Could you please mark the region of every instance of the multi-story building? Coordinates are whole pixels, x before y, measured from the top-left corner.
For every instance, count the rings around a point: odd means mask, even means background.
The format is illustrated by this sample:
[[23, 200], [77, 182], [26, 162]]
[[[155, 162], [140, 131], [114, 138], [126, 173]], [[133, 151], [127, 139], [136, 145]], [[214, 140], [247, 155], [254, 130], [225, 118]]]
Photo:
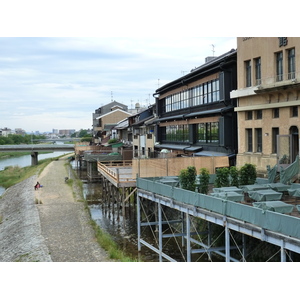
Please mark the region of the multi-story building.
[[132, 132], [133, 136], [133, 143], [134, 157], [147, 158], [154, 157], [155, 133], [155, 126], [153, 122], [155, 118], [155, 105], [152, 105], [147, 108], [136, 114], [128, 118], [129, 123], [128, 124], [128, 129]]
[[247, 163], [256, 165], [257, 171], [263, 174], [267, 172], [267, 166], [273, 167], [277, 165], [292, 163], [299, 152], [299, 125], [300, 65], [300, 38], [294, 37], [262, 37], [248, 38], [238, 37], [237, 42], [237, 65], [238, 85], [237, 90], [231, 91], [231, 98], [238, 98], [238, 104], [235, 109], [238, 117], [238, 138], [239, 144], [237, 158], [237, 168]]
[[128, 107], [116, 101], [113, 101], [103, 106], [98, 108], [93, 115], [93, 135], [95, 143], [99, 143], [104, 136], [105, 138], [110, 131], [118, 122], [131, 115], [128, 111]]
[[237, 151], [237, 131], [236, 114], [233, 109], [236, 105], [236, 100], [230, 98], [230, 91], [234, 90], [237, 86], [236, 77], [236, 61], [237, 51], [233, 49], [232, 50], [218, 57], [211, 57], [207, 58], [206, 63], [194, 69], [189, 73], [161, 87], [156, 90], [157, 120], [157, 145], [154, 147], [159, 150], [167, 149], [177, 155], [212, 156], [227, 156], [231, 157], [231, 165], [235, 164], [235, 155]]

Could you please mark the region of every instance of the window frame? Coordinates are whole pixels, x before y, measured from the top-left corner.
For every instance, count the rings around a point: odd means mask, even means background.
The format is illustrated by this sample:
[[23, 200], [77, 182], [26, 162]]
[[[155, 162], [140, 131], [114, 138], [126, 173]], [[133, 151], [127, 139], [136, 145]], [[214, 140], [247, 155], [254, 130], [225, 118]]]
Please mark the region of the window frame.
[[283, 51], [278, 51], [280, 52], [276, 52], [276, 82], [283, 81]]

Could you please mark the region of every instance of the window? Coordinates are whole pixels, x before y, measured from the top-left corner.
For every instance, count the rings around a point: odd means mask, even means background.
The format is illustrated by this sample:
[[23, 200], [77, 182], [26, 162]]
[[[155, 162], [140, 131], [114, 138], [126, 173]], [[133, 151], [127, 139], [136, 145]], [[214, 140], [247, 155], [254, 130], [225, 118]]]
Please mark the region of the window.
[[274, 108], [273, 111], [273, 118], [279, 118], [279, 108]]
[[207, 103], [216, 102], [220, 100], [219, 79], [214, 79], [216, 80], [209, 81], [202, 84], [181, 92], [170, 95], [165, 98], [165, 110], [162, 112], [169, 112], [190, 107], [191, 106], [196, 106], [201, 105]]
[[256, 113], [256, 119], [262, 119], [262, 110], [257, 110]]
[[212, 122], [208, 123], [202, 123], [198, 124], [198, 136], [197, 141], [203, 143], [218, 143], [219, 141], [219, 123], [217, 122]]
[[290, 116], [293, 117], [298, 117], [298, 107], [297, 106], [293, 106], [292, 108], [291, 106], [291, 111]]
[[252, 118], [252, 111], [247, 111], [246, 114], [246, 120], [252, 120], [253, 116]]
[[277, 135], [279, 135], [279, 128], [272, 128], [272, 153], [277, 153]]
[[262, 129], [260, 128], [256, 128], [255, 130], [256, 146], [256, 152], [262, 152]]
[[247, 152], [252, 152], [253, 150], [252, 132], [252, 129], [246, 129], [246, 143], [247, 143], [246, 147], [247, 151], [246, 149]]
[[250, 60], [245, 62], [246, 76], [246, 87], [250, 87], [251, 85], [251, 62]]
[[184, 125], [174, 125], [166, 126], [166, 129], [165, 140], [171, 142], [188, 142], [189, 140], [189, 136], [188, 125], [186, 124], [182, 124]]
[[255, 61], [255, 73], [256, 85], [260, 85], [261, 83], [261, 58], [259, 57], [260, 58], [256, 58]]
[[289, 50], [288, 51], [288, 79], [294, 79], [295, 77], [295, 50], [294, 48]]
[[276, 52], [276, 81], [282, 81], [283, 79], [283, 54], [282, 52], [278, 52], [277, 54]]

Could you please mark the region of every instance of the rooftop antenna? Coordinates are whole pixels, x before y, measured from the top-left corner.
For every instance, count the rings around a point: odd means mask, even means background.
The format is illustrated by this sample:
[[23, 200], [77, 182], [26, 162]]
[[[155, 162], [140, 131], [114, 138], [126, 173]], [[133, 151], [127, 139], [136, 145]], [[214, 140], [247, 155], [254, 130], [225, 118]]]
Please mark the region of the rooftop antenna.
[[215, 55], [214, 54], [215, 52], [214, 47], [215, 49], [215, 45], [212, 44], [211, 47], [212, 45], [213, 58]]
[[184, 74], [188, 72], [189, 71], [181, 71], [182, 76], [186, 75]]
[[111, 102], [113, 102], [113, 92], [111, 90]]
[[159, 87], [159, 83], [160, 79], [158, 79], [158, 89]]

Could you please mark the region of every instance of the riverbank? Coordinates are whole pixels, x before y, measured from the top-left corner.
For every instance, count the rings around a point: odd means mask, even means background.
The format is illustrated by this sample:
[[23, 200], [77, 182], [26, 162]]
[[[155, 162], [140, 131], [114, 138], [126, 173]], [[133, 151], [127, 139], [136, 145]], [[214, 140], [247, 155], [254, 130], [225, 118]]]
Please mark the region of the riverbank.
[[[39, 261], [43, 262], [56, 261], [81, 262], [99, 261], [110, 261], [106, 252], [100, 247], [95, 238], [94, 232], [90, 224], [90, 217], [87, 209], [85, 209], [83, 202], [75, 201], [71, 187], [64, 182], [64, 178], [68, 176], [65, 165], [66, 159], [59, 159], [48, 164], [39, 176], [35, 175], [7, 189], [0, 202], [0, 261], [10, 262], [15, 261]], [[37, 180], [44, 186], [36, 192], [33, 187]]]

